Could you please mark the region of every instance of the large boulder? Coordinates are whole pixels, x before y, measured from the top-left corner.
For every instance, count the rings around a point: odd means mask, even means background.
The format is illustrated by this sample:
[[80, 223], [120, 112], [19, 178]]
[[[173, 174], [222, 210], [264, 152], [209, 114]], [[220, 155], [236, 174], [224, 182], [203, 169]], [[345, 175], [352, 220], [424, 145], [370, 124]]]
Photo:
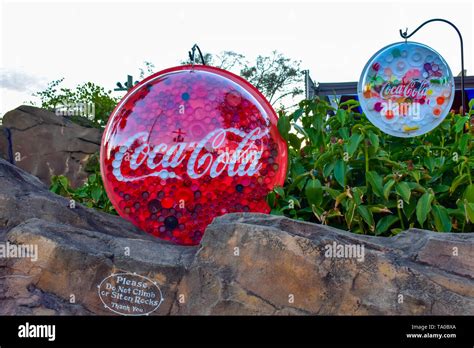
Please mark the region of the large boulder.
[[187, 294], [188, 304], [174, 306], [172, 314], [283, 314], [358, 315], [474, 315], [474, 234], [450, 234], [411, 229], [391, 238], [358, 235], [326, 226], [298, 221], [282, 217], [257, 214], [230, 214], [216, 219], [206, 230], [201, 246], [189, 270], [180, 285], [178, 292]]
[[69, 209], [69, 200], [51, 193], [37, 178], [0, 159], [0, 243], [38, 246], [38, 261], [27, 258], [0, 258], [0, 314], [52, 314], [113, 314], [100, 299], [97, 288], [110, 275], [120, 273], [143, 275], [160, 286], [164, 301], [152, 315], [216, 314], [307, 315], [416, 315], [423, 314], [474, 315], [474, 234], [450, 234], [411, 229], [391, 238], [358, 235], [325, 226], [260, 214], [229, 214], [216, 219], [207, 229], [200, 246], [193, 247], [177, 246], [148, 236], [123, 219], [77, 205], [75, 209]]
[[177, 286], [186, 268], [192, 261], [196, 248], [177, 246], [152, 237], [139, 230], [129, 222], [117, 216], [106, 214], [76, 204], [72, 210], [68, 199], [51, 193], [41, 181], [17, 167], [0, 159], [0, 245], [36, 245], [38, 254], [36, 262], [29, 258], [0, 258], [0, 315], [9, 314], [35, 315], [48, 314], [114, 314], [104, 307], [98, 295], [97, 288], [101, 281], [112, 274], [119, 273], [137, 273], [159, 283], [165, 300], [154, 314], [166, 314], [170, 312]]
[[[101, 131], [95, 128], [85, 127], [71, 121], [67, 117], [59, 116], [52, 112], [36, 107], [23, 105], [6, 113], [3, 118], [3, 124], [0, 130], [0, 156], [9, 161], [12, 154], [16, 165], [39, 178], [49, 186], [51, 175], [65, 175], [70, 181], [73, 187], [79, 186], [88, 178], [84, 167], [91, 156], [99, 151], [101, 138]], [[9, 155], [8, 134], [11, 140], [11, 152]]]

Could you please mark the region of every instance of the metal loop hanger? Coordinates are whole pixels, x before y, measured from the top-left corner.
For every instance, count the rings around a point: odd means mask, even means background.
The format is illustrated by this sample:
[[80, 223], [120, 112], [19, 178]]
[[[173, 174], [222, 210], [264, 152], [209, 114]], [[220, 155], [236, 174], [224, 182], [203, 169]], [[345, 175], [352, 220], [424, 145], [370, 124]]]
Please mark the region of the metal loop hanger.
[[455, 29], [459, 37], [460, 41], [461, 65], [461, 78], [462, 106], [463, 110], [462, 112], [464, 116], [467, 112], [465, 100], [464, 77], [465, 77], [464, 66], [464, 58], [463, 39], [461, 34], [458, 28], [451, 22], [447, 20], [439, 18], [435, 18], [426, 21], [420, 25], [410, 34], [408, 34], [408, 28], [403, 32], [400, 28], [399, 32], [401, 37], [407, 42], [407, 39], [411, 37], [420, 29], [427, 24], [433, 22], [443, 22], [448, 24]]
[[206, 65], [204, 58], [200, 49], [198, 45], [196, 44], [194, 44], [190, 51], [188, 53], [189, 58], [191, 62], [191, 65], [194, 67], [196, 59], [195, 54], [197, 49], [201, 60], [201, 64], [204, 65]]

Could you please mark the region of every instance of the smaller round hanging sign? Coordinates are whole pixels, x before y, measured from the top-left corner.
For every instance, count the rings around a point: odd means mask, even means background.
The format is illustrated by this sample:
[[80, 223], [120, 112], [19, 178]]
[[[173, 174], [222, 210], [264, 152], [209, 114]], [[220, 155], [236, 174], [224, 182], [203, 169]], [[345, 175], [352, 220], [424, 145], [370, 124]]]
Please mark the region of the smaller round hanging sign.
[[387, 134], [399, 137], [413, 137], [427, 133], [439, 125], [450, 111], [454, 96], [454, 78], [448, 65], [441, 55], [428, 46], [414, 42], [398, 42], [390, 45], [378, 51], [368, 62], [364, 68], [358, 84], [358, 95], [361, 107], [367, 117], [374, 125]]

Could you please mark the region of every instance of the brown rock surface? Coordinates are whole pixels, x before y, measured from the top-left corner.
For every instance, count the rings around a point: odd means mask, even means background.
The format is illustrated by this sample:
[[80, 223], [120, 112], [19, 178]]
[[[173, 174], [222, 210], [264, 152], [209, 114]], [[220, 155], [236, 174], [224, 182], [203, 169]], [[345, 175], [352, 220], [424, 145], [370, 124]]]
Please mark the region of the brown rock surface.
[[[412, 229], [392, 238], [383, 238], [357, 235], [325, 226], [296, 221], [280, 217], [255, 214], [231, 214], [217, 219], [207, 229], [200, 248], [178, 291], [187, 294], [188, 302], [186, 306], [175, 306], [172, 314], [272, 314], [371, 315], [375, 314], [410, 315], [425, 314], [474, 315], [474, 234], [448, 234]], [[326, 246], [332, 246], [335, 241], [337, 245], [364, 246], [364, 260], [360, 262], [354, 258], [326, 257]]]
[[64, 175], [68, 177], [73, 187], [79, 186], [88, 178], [84, 168], [90, 156], [99, 151], [101, 138], [101, 130], [94, 128], [84, 127], [70, 121], [67, 117], [59, 116], [52, 112], [31, 106], [23, 105], [6, 113], [3, 118], [3, 123], [0, 129], [0, 158], [9, 159], [6, 135], [3, 129], [8, 128], [11, 133], [13, 155], [17, 166], [36, 176], [49, 186], [51, 175]]
[[[154, 314], [166, 314], [170, 312], [177, 286], [186, 268], [191, 262], [196, 249], [187, 247], [176, 246], [152, 237], [140, 231], [130, 223], [119, 217], [103, 213], [77, 205], [75, 209], [70, 209], [68, 200], [52, 193], [35, 177], [0, 159], [0, 243], [5, 245], [7, 241], [12, 244], [37, 245], [39, 259], [35, 262], [28, 258], [0, 258], [0, 314], [114, 314], [104, 309], [98, 296], [97, 287], [102, 280], [113, 273], [126, 272], [141, 274], [159, 283], [162, 292], [166, 294], [164, 301]], [[71, 295], [75, 296], [75, 304], [70, 303]]]
[[[357, 235], [325, 226], [260, 214], [231, 214], [218, 218], [209, 226], [199, 247], [176, 246], [148, 236], [123, 219], [82, 207], [70, 210], [68, 200], [52, 193], [35, 177], [0, 159], [0, 243], [38, 245], [39, 257], [36, 263], [27, 258], [0, 258], [0, 314], [114, 314], [104, 308], [98, 296], [97, 287], [105, 277], [118, 272], [135, 272], [156, 281], [163, 293], [164, 301], [153, 315], [220, 314], [372, 315], [377, 314], [406, 315], [425, 314], [474, 315], [474, 234], [448, 234], [412, 229], [392, 238], [385, 238]], [[327, 255], [328, 247], [335, 246], [350, 251], [365, 251], [361, 254]], [[70, 303], [71, 295], [75, 297], [75, 303]]]

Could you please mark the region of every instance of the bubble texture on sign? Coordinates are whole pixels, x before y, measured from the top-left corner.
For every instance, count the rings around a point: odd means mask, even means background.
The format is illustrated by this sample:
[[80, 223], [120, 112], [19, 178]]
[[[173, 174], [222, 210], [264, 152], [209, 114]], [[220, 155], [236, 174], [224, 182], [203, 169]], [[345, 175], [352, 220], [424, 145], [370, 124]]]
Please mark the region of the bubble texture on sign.
[[362, 73], [358, 86], [358, 96], [362, 109], [372, 123], [385, 133], [399, 137], [411, 137], [425, 134], [438, 126], [450, 111], [454, 96], [454, 79], [451, 71], [445, 60], [433, 49], [423, 44], [412, 42], [401, 42], [392, 44], [378, 51], [367, 63]]
[[284, 182], [287, 168], [287, 148], [277, 129], [277, 116], [268, 102], [252, 85], [235, 75], [223, 70], [206, 66], [197, 65], [176, 67], [154, 74], [137, 85], [123, 98], [111, 115], [104, 133], [101, 148], [101, 171], [107, 193], [112, 203], [120, 215], [151, 235], [183, 245], [194, 245], [199, 243], [208, 224], [217, 216], [234, 212], [254, 212], [269, 213], [270, 209], [265, 199], [269, 191]]

